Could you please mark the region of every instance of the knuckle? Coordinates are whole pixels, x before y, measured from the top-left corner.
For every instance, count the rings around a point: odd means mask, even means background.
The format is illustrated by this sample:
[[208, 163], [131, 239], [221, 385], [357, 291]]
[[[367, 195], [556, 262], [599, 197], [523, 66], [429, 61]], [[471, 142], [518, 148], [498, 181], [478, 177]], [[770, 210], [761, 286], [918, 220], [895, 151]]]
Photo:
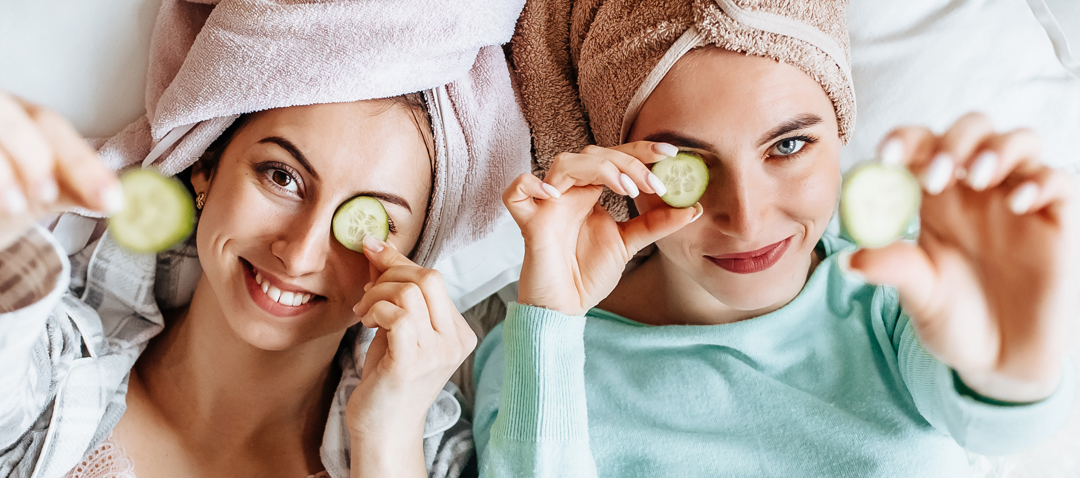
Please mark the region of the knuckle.
[[594, 145], [588, 145], [581, 149], [581, 153], [584, 154], [597, 155], [602, 153], [604, 149], [598, 146]]
[[443, 279], [442, 275], [439, 271], [432, 269], [421, 269], [419, 276], [419, 284], [421, 288], [432, 288], [441, 286], [443, 283]]
[[568, 162], [570, 160], [572, 153], [566, 152], [561, 152], [556, 154], [552, 162], [552, 168], [556, 167]]

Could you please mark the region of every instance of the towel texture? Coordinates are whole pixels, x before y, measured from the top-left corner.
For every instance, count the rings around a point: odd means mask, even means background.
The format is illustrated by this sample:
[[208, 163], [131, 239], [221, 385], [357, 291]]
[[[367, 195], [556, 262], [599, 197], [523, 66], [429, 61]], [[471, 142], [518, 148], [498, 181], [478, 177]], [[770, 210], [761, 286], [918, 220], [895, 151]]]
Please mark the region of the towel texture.
[[[466, 2], [404, 1], [344, 1], [300, 2], [281, 0], [163, 0], [152, 39], [146, 96], [146, 115], [107, 141], [99, 151], [106, 164], [115, 170], [151, 165], [170, 175], [189, 167], [240, 114], [280, 107], [384, 98], [422, 90], [429, 109], [436, 146], [434, 187], [428, 218], [413, 260], [429, 268], [441, 255], [487, 234], [504, 216], [499, 193], [529, 165], [529, 132], [517, 102], [500, 45], [509, 40], [524, 0], [481, 0]], [[458, 214], [467, 205], [470, 214]]]
[[[820, 83], [835, 107], [841, 140], [845, 142], [855, 120], [854, 90], [851, 82], [849, 50], [846, 22], [846, 0], [815, 0], [799, 2], [780, 0], [615, 0], [536, 0], [527, 3], [512, 41], [513, 61], [526, 117], [533, 129], [537, 170], [545, 170], [557, 153], [578, 150], [589, 144], [610, 147], [623, 142], [642, 104], [675, 62], [693, 48], [709, 45], [772, 59], [798, 67]], [[627, 219], [627, 200], [606, 190], [601, 202], [617, 220]]]

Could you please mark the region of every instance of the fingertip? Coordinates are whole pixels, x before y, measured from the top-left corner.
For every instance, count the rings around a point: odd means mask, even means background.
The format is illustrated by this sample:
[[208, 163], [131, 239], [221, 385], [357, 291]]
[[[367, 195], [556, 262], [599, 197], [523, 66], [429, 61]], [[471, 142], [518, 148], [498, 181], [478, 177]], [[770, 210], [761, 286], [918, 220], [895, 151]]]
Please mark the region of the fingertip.
[[630, 177], [624, 173], [619, 174], [619, 180], [620, 184], [625, 191], [627, 196], [631, 198], [636, 198], [640, 193], [639, 189]]
[[879, 149], [879, 158], [882, 164], [899, 166], [903, 164], [904, 152], [905, 151], [903, 142], [897, 138], [888, 138]]
[[384, 242], [371, 235], [366, 235], [362, 240], [363, 249], [370, 257], [375, 258], [373, 257], [384, 250]]
[[860, 251], [860, 249], [853, 250], [846, 250], [839, 253], [837, 257], [837, 264], [842, 273], [862, 282], [867, 282], [866, 277], [858, 270], [853, 268], [852, 263], [852, 257], [855, 253]]
[[559, 190], [553, 186], [545, 182], [541, 182], [541, 189], [548, 194], [551, 198], [558, 199], [561, 195]]
[[694, 222], [702, 216], [704, 211], [703, 207], [700, 202], [696, 202], [692, 207], [695, 211], [695, 215], [691, 218], [690, 223]]
[[673, 157], [679, 154], [679, 148], [675, 146], [668, 143], [658, 142], [660, 143], [653, 143], [652, 150], [658, 154], [660, 154], [669, 157]]
[[123, 189], [121, 185], [118, 181], [114, 181], [109, 185], [99, 191], [99, 199], [100, 203], [103, 207], [105, 212], [110, 215], [116, 214], [123, 210], [125, 203], [125, 198]]
[[1031, 209], [1038, 197], [1039, 193], [1039, 188], [1034, 182], [1026, 182], [1015, 189], [1010, 195], [1008, 202], [1010, 210], [1017, 215], [1022, 215], [1026, 213]]

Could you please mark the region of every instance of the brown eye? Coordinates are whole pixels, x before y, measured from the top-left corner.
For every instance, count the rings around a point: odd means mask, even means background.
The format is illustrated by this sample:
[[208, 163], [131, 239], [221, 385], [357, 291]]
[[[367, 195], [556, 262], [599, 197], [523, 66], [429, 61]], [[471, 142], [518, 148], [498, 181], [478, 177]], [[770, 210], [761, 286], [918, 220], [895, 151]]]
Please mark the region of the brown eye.
[[298, 191], [298, 187], [293, 177], [287, 172], [281, 169], [273, 169], [269, 171], [269, 179], [278, 186], [291, 192], [295, 192]]

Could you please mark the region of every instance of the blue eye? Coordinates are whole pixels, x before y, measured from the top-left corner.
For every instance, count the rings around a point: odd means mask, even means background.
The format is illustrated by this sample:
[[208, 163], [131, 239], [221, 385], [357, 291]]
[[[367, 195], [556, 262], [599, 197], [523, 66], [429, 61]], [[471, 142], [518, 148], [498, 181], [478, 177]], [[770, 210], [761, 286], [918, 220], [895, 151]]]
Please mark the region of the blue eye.
[[775, 144], [769, 153], [772, 156], [790, 156], [800, 151], [805, 146], [806, 141], [800, 138], [789, 138], [780, 141]]

